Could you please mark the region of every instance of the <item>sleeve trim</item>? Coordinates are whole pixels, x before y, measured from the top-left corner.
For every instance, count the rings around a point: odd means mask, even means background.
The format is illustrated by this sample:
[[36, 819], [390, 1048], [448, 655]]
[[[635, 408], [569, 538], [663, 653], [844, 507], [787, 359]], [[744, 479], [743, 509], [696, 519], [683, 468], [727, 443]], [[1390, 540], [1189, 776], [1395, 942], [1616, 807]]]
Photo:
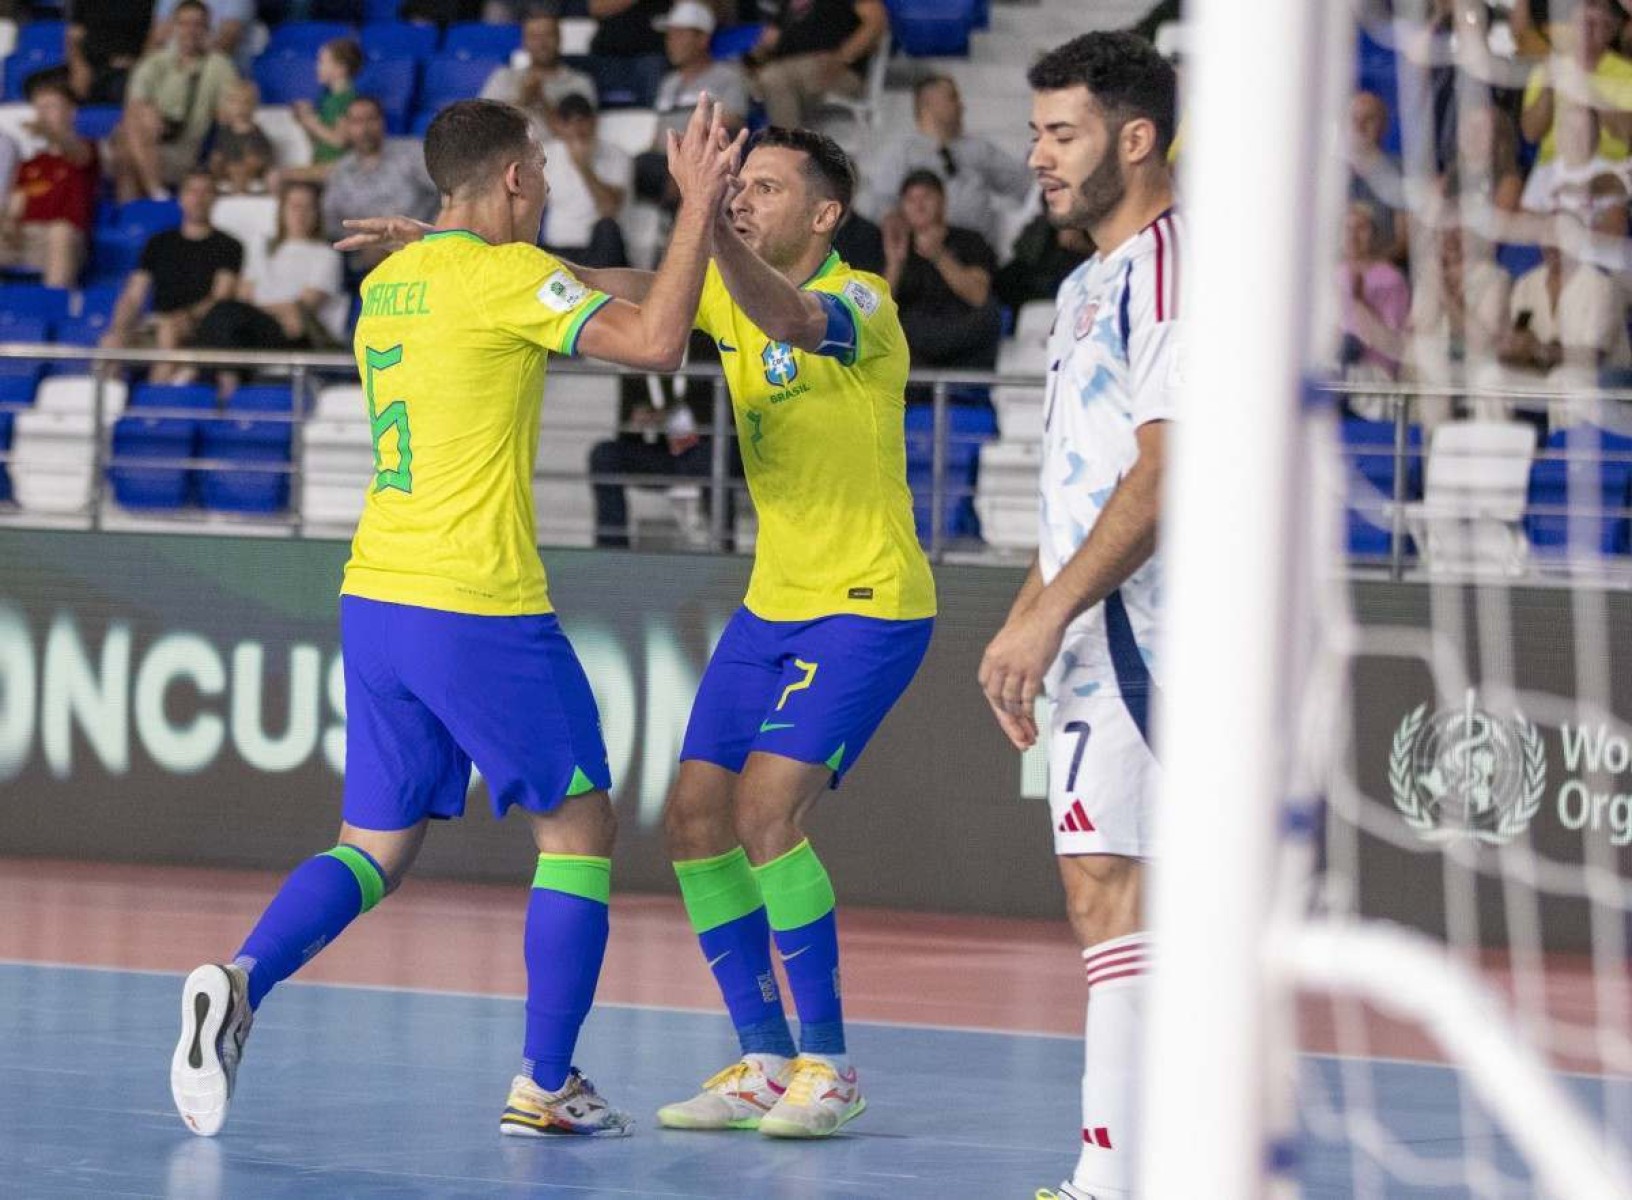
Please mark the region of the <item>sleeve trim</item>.
[[606, 306], [613, 297], [601, 293], [585, 307], [573, 321], [564, 340], [562, 353], [569, 356], [575, 356], [578, 352], [577, 347], [582, 330], [589, 320]]

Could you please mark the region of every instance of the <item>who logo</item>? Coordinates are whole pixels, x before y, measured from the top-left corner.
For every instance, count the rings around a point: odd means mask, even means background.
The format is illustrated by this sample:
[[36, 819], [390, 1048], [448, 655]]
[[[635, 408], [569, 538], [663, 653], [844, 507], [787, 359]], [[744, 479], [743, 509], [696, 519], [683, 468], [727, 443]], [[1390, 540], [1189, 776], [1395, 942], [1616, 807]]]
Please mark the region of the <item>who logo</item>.
[[1394, 803], [1407, 824], [1426, 840], [1438, 842], [1466, 836], [1489, 844], [1506, 844], [1525, 830], [1540, 808], [1547, 781], [1546, 751], [1538, 730], [1519, 713], [1503, 718], [1480, 707], [1471, 688], [1461, 708], [1428, 712], [1424, 703], [1403, 718], [1393, 737], [1389, 761], [1389, 781]]

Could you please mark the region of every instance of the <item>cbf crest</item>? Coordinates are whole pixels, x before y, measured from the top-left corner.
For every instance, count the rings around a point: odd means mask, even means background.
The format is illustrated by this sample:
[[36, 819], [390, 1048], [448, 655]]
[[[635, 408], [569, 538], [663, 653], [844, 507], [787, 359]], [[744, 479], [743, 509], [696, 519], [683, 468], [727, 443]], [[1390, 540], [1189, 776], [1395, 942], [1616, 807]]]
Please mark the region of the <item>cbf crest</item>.
[[798, 374], [798, 367], [790, 345], [783, 342], [769, 342], [762, 351], [765, 379], [774, 386], [782, 387], [792, 382]]
[[1546, 784], [1545, 748], [1538, 732], [1519, 712], [1505, 718], [1479, 707], [1470, 688], [1462, 708], [1430, 712], [1421, 704], [1403, 719], [1393, 738], [1388, 773], [1394, 802], [1408, 825], [1426, 840], [1441, 841], [1467, 836], [1491, 844], [1504, 844], [1524, 831], [1539, 809]]

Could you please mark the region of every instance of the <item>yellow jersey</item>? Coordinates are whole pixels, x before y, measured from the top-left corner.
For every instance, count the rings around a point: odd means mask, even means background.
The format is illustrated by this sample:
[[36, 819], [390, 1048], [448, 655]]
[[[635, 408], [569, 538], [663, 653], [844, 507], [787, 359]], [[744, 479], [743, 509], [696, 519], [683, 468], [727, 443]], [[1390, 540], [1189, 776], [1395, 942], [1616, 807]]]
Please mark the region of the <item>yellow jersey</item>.
[[345, 571], [342, 594], [475, 615], [526, 615], [552, 612], [537, 543], [532, 481], [548, 355], [574, 354], [580, 330], [610, 298], [580, 282], [560, 260], [528, 244], [492, 245], [466, 230], [439, 231], [391, 256], [365, 278], [354, 346], [373, 435], [375, 469]]
[[842, 613], [901, 620], [929, 617], [937, 611], [933, 577], [915, 531], [906, 471], [904, 386], [911, 362], [893, 298], [884, 279], [852, 269], [834, 252], [802, 287], [829, 296], [830, 340], [818, 354], [770, 340], [731, 298], [715, 265], [709, 265], [695, 326], [716, 341], [730, 393], [747, 481], [759, 520], [754, 566], [744, 605], [757, 616], [772, 621], [802, 621]]
[[[1591, 73], [1590, 86], [1598, 107], [1611, 112], [1632, 112], [1632, 61], [1612, 51], [1605, 51]], [[1598, 156], [1617, 162], [1627, 159], [1629, 152], [1628, 143], [1616, 136], [1601, 121]], [[1550, 65], [1542, 64], [1532, 70], [1523, 93], [1522, 104], [1526, 108], [1536, 100], [1544, 89], [1553, 85]], [[1538, 145], [1536, 162], [1541, 163], [1551, 161], [1556, 153], [1554, 129], [1549, 128]], [[1555, 96], [1555, 127], [1557, 118], [1559, 98]]]

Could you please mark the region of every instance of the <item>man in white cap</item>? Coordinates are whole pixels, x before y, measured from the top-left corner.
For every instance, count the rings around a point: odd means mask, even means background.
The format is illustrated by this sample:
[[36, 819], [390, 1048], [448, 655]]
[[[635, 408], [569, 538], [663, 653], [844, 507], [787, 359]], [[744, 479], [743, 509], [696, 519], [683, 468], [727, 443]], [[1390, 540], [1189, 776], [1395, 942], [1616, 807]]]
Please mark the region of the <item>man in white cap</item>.
[[713, 11], [703, 0], [678, 0], [667, 15], [653, 23], [665, 33], [665, 52], [673, 69], [662, 79], [654, 105], [659, 121], [652, 148], [636, 158], [636, 193], [642, 200], [673, 204], [665, 151], [667, 130], [683, 131], [690, 112], [703, 91], [719, 103], [726, 125], [734, 131], [742, 125], [750, 104], [746, 78], [735, 62], [714, 60], [709, 43], [717, 23]]

